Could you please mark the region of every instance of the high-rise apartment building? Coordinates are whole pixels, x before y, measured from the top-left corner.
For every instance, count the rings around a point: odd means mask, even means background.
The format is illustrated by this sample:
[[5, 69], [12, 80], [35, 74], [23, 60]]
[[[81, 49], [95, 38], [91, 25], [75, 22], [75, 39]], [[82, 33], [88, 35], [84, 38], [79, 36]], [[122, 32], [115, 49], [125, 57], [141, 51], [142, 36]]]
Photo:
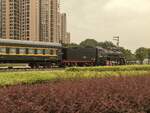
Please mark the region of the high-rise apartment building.
[[0, 0], [0, 23], [1, 27], [0, 28], [0, 38], [9, 39], [26, 40], [38, 40], [38, 32], [39, 34], [38, 27], [38, 12], [39, 14], [38, 5], [38, 1], [36, 0]]
[[51, 31], [50, 29], [51, 33], [51, 37], [50, 38], [52, 42], [58, 42], [59, 41], [57, 36], [58, 28], [58, 15], [59, 1], [57, 0], [51, 0], [51, 26], [50, 24], [51, 28]]
[[67, 31], [67, 26], [66, 22], [67, 24], [66, 20], [67, 22], [66, 17], [66, 13], [62, 13], [60, 17], [61, 19], [61, 42], [64, 43], [65, 43], [65, 39]]
[[71, 33], [67, 32], [67, 18], [66, 13], [62, 13], [61, 16], [61, 43], [65, 44], [69, 44], [70, 42], [70, 34]]
[[67, 32], [66, 35], [65, 43], [68, 44], [70, 44], [70, 40], [71, 36], [69, 32]]
[[27, 40], [38, 41], [39, 39], [39, 1], [37, 0], [19, 0], [20, 2], [20, 15], [19, 13], [20, 19], [19, 18], [20, 28], [20, 39], [23, 40]]
[[58, 14], [59, 2], [56, 0], [40, 0], [39, 4], [40, 2], [40, 41], [47, 41], [54, 42], [58, 42], [57, 36], [58, 22]]
[[[57, 19], [57, 40], [60, 44], [61, 42], [61, 18], [60, 7], [59, 6], [61, 5], [58, 5]], [[58, 3], [60, 3], [59, 1]]]
[[12, 0], [8, 1], [10, 0], [0, 0], [0, 23], [1, 21], [0, 26], [1, 26], [0, 29], [0, 34], [1, 38], [19, 39], [19, 15], [20, 17], [19, 12], [19, 0], [16, 0], [15, 2]]
[[60, 38], [60, 18], [58, 17], [59, 15], [59, 1], [57, 0], [0, 0], [0, 38], [9, 39], [29, 40], [36, 41], [40, 41], [59, 42]]
[[39, 22], [40, 30], [39, 32], [40, 38], [39, 40], [42, 41], [49, 41], [49, 36], [50, 22], [50, 16], [49, 12], [50, 8], [50, 4], [49, 0], [41, 0], [39, 4], [41, 5], [39, 6], [43, 8], [40, 8], [40, 24]]
[[2, 37], [2, 0], [0, 0], [0, 37]]

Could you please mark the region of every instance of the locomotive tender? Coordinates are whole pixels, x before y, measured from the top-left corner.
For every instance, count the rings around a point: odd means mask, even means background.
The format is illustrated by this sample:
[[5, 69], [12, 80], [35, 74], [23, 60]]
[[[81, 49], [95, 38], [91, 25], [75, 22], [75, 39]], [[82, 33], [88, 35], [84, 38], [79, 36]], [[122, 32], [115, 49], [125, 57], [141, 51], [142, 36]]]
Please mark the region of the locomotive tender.
[[117, 51], [109, 51], [99, 47], [95, 48], [63, 48], [61, 44], [57, 43], [43, 42], [24, 41], [16, 40], [4, 39], [0, 39], [0, 62], [1, 64], [8, 63], [26, 63], [32, 68], [37, 68], [41, 67], [48, 68], [54, 65], [59, 66], [89, 66], [106, 65], [110, 65], [114, 64], [117, 65], [121, 65], [125, 64], [125, 61], [123, 56], [122, 53], [121, 53]]

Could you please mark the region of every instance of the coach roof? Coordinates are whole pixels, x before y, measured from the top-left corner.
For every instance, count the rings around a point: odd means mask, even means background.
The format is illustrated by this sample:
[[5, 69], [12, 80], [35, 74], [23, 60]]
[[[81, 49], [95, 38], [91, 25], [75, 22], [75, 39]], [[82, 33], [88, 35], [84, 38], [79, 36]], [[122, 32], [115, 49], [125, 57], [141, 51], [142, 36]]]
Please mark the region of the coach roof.
[[19, 40], [5, 39], [0, 39], [0, 45], [15, 45], [24, 46], [28, 46], [33, 47], [31, 46], [36, 47], [41, 47], [56, 48], [61, 48], [62, 46], [62, 45], [58, 43], [46, 42], [31, 41], [25, 41]]

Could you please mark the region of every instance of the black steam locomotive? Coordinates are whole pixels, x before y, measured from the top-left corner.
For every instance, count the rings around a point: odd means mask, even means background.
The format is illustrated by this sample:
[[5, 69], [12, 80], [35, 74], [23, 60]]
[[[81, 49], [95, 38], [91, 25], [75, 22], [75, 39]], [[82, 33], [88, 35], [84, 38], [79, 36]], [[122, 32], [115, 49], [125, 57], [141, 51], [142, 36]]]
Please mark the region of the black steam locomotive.
[[26, 63], [32, 68], [36, 68], [41, 67], [48, 68], [54, 65], [57, 66], [90, 66], [109, 65], [123, 65], [125, 64], [125, 60], [121, 52], [117, 51], [107, 50], [99, 47], [95, 48], [63, 48], [61, 44], [55, 43], [44, 42], [40, 42], [24, 41], [14, 40], [0, 39], [0, 62], [1, 64], [8, 63]]
[[125, 59], [122, 53], [117, 50], [108, 50], [98, 47], [96, 48], [63, 48], [62, 51], [63, 55], [62, 56], [62, 62], [61, 64], [65, 66], [103, 66], [107, 65], [111, 66], [116, 65], [125, 65]]

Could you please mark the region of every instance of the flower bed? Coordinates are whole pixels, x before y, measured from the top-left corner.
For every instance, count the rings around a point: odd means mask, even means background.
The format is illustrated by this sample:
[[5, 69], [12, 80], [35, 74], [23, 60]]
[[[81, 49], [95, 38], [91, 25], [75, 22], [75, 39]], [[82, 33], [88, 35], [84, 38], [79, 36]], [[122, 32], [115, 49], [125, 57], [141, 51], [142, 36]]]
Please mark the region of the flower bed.
[[69, 81], [69, 80], [52, 83], [53, 82], [48, 83], [29, 85], [21, 85], [5, 87], [0, 87], [0, 113], [150, 113], [150, 76], [128, 77], [115, 77], [96, 79], [85, 79], [73, 81]]

